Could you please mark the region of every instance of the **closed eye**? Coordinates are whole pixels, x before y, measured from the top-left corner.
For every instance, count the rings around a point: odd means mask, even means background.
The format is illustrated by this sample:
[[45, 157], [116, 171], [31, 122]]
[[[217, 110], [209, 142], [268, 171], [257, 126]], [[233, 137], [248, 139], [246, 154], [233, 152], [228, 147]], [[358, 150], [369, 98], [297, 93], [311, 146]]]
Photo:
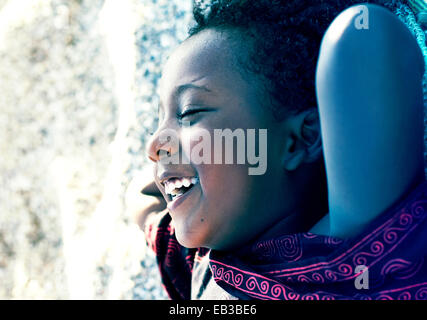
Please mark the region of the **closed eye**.
[[180, 120], [184, 119], [186, 117], [199, 113], [208, 111], [212, 111], [212, 110], [200, 108], [196, 109], [188, 109], [181, 113], [179, 113], [177, 114], [177, 118]]

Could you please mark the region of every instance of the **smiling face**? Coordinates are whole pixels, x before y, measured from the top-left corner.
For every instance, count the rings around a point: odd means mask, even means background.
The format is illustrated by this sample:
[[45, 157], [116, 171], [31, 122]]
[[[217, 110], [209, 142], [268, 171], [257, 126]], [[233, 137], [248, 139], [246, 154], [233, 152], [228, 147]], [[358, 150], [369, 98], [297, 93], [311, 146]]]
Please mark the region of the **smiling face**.
[[[185, 247], [206, 247], [223, 250], [237, 247], [257, 236], [279, 221], [294, 214], [299, 199], [297, 187], [283, 165], [288, 149], [292, 148], [294, 124], [286, 120], [279, 122], [275, 121], [272, 112], [261, 105], [267, 99], [256, 77], [247, 76], [242, 73], [234, 62], [236, 57], [235, 48], [225, 34], [209, 29], [192, 36], [180, 45], [170, 58], [164, 68], [161, 82], [160, 93], [162, 119], [147, 148], [150, 159], [155, 162], [155, 182], [166, 199], [175, 229], [177, 240]], [[249, 164], [195, 164], [194, 162], [177, 164], [166, 164], [159, 161], [159, 152], [162, 148], [159, 138], [162, 131], [168, 129], [176, 131], [181, 147], [186, 139], [198, 136], [202, 130], [207, 130], [213, 138], [213, 129], [238, 129], [268, 129], [267, 170], [263, 175], [248, 175]], [[190, 187], [184, 189], [185, 193], [173, 200], [168, 193], [177, 180], [173, 178], [181, 178], [180, 183]], [[184, 159], [190, 159], [189, 150], [197, 144], [198, 138], [190, 144], [190, 149], [180, 148], [168, 151], [178, 154]], [[182, 120], [188, 121], [189, 125], [183, 126]]]

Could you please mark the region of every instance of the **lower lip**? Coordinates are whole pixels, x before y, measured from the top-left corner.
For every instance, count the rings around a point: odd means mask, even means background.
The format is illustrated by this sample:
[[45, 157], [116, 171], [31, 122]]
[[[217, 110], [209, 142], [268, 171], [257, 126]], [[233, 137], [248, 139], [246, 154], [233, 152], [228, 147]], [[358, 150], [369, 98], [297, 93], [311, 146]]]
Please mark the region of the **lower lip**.
[[193, 185], [193, 187], [178, 198], [172, 201], [167, 204], [167, 208], [172, 211], [177, 210], [175, 209], [188, 198], [194, 191], [199, 184], [201, 182], [199, 182], [195, 185]]

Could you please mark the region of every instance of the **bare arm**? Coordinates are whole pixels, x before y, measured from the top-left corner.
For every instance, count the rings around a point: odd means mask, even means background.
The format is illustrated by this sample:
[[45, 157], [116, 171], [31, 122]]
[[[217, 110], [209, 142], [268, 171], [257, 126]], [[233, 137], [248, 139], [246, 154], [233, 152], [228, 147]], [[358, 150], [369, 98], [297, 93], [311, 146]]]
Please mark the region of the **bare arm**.
[[[316, 85], [327, 174], [330, 212], [329, 220], [330, 234], [344, 238], [356, 235], [371, 221], [394, 203], [411, 187], [422, 180], [424, 176], [423, 149], [423, 112], [422, 79], [424, 71], [424, 61], [416, 41], [405, 25], [386, 9], [375, 5], [365, 5], [369, 20], [361, 21], [361, 10], [357, 6], [347, 9], [336, 18], [327, 31], [322, 42], [316, 74]], [[368, 29], [359, 29], [362, 25], [368, 22]]]

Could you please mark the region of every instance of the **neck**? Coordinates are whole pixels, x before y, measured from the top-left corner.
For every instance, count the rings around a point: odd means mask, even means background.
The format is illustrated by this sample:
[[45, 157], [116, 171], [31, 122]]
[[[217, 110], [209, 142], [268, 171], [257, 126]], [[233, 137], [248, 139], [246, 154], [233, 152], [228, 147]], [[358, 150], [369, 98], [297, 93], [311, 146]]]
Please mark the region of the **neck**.
[[258, 238], [255, 240], [260, 241], [270, 239], [281, 236], [287, 234], [291, 234], [309, 232], [312, 227], [324, 216], [326, 212], [321, 209], [323, 208], [319, 206], [316, 208], [311, 207], [307, 208], [303, 208], [287, 216], [276, 222]]

